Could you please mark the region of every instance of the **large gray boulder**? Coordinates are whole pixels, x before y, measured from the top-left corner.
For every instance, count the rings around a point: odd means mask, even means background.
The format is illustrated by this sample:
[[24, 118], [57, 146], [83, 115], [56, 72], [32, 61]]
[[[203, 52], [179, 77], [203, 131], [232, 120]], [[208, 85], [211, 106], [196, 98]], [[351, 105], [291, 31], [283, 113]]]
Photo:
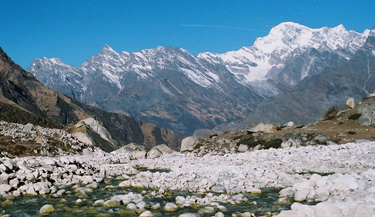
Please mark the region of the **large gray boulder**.
[[131, 152], [130, 157], [130, 158], [134, 160], [137, 159], [145, 159], [146, 157], [147, 152], [142, 150], [141, 151], [137, 151]]
[[137, 151], [145, 151], [147, 150], [146, 146], [134, 143], [130, 143], [126, 145], [121, 148], [130, 148]]
[[148, 153], [147, 151], [147, 155], [146, 155], [148, 159], [151, 159], [158, 158], [164, 154], [158, 149], [154, 147], [155, 148], [152, 148]]
[[194, 143], [196, 142], [197, 138], [198, 137], [189, 136], [191, 137], [187, 137], [183, 139], [181, 143], [181, 147], [180, 151], [182, 152], [187, 151], [193, 151], [194, 149]]
[[69, 132], [76, 138], [81, 142], [85, 144], [90, 146], [94, 146], [98, 147], [107, 152], [110, 152], [117, 149], [119, 147], [117, 141], [113, 140], [110, 134], [107, 129], [100, 125], [99, 121], [93, 118], [88, 118], [78, 122], [78, 123], [73, 126], [69, 127]]
[[249, 149], [248, 145], [242, 144], [240, 144], [238, 148], [238, 152], [245, 152]]
[[161, 144], [154, 147], [147, 153], [147, 158], [152, 159], [157, 158], [162, 156], [162, 155], [174, 153], [172, 152], [175, 152], [171, 149], [165, 144]]
[[117, 143], [112, 137], [108, 130], [104, 127], [101, 124], [97, 119], [91, 117], [80, 121], [80, 122], [84, 122], [85, 124], [90, 126], [92, 130], [94, 130], [98, 135], [99, 133], [100, 137], [117, 146], [118, 145]]
[[162, 151], [163, 156], [165, 154], [170, 154], [174, 152], [169, 146], [165, 144], [160, 144], [162, 145], [158, 145], [153, 148], [155, 148], [159, 150], [161, 153]]
[[121, 154], [128, 154], [130, 157], [130, 159], [144, 159], [146, 158], [147, 150], [146, 146], [137, 144], [135, 143], [130, 143], [114, 151], [114, 153]]
[[367, 126], [375, 126], [375, 97], [370, 97], [366, 99], [359, 103], [358, 109], [357, 107], [357, 112], [361, 114], [361, 115], [358, 120], [360, 124], [360, 125]]
[[273, 133], [277, 131], [277, 127], [275, 125], [271, 124], [267, 124], [259, 123], [259, 124], [255, 126], [250, 128], [248, 131], [255, 132], [256, 132]]

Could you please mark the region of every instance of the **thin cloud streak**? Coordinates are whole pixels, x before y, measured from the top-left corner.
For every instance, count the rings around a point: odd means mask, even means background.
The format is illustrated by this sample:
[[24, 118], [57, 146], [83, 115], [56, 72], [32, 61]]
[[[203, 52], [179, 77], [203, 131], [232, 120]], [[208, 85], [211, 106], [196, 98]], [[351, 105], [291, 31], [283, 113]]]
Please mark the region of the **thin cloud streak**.
[[256, 29], [244, 28], [235, 27], [227, 26], [223, 26], [209, 25], [193, 24], [180, 24], [181, 26], [186, 27], [190, 27], [207, 28], [211, 28], [228, 29], [241, 30], [250, 31], [254, 31], [268, 33], [267, 31], [260, 30]]

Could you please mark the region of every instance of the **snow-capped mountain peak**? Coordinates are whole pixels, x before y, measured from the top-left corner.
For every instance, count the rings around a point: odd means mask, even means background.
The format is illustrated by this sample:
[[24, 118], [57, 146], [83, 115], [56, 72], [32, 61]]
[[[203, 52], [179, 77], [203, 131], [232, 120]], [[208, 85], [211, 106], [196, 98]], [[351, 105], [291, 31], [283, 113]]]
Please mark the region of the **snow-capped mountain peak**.
[[305, 77], [319, 74], [327, 67], [336, 67], [347, 62], [365, 42], [367, 36], [375, 31], [365, 30], [363, 34], [348, 30], [342, 25], [333, 28], [325, 27], [314, 29], [292, 22], [285, 22], [271, 29], [269, 34], [264, 37], [257, 38], [252, 46], [246, 46], [236, 51], [231, 51], [221, 54], [205, 52], [195, 56], [182, 48], [174, 47], [159, 47], [141, 50], [137, 52], [117, 52], [106, 44], [100, 51], [82, 64], [80, 68], [75, 68], [67, 65], [58, 59], [36, 59], [29, 69], [44, 84], [88, 103], [113, 111], [121, 111], [143, 120], [154, 122], [166, 127], [174, 129], [184, 135], [198, 128], [210, 128], [217, 124], [242, 118], [255, 108], [258, 103], [276, 94], [288, 92]]
[[42, 67], [46, 67], [55, 65], [71, 67], [68, 64], [64, 63], [61, 59], [57, 58], [50, 58], [44, 57], [40, 59], [38, 58], [33, 61], [31, 65], [34, 66], [38, 67], [38, 66]]
[[[50, 58], [44, 57], [41, 59], [35, 59], [32, 63], [29, 69], [29, 71], [35, 74], [41, 73], [42, 74], [57, 74], [60, 76], [65, 76], [69, 74], [73, 74], [77, 76], [82, 76], [78, 73], [78, 69], [63, 62], [61, 59], [57, 58]], [[51, 70], [54, 69], [56, 70]]]
[[100, 49], [99, 55], [119, 55], [116, 51], [109, 46], [110, 45], [105, 44], [101, 50]]
[[[311, 49], [315, 49], [320, 52], [329, 51], [336, 51], [345, 58], [348, 59], [359, 48], [363, 45], [368, 35], [367, 33], [362, 34], [354, 31], [347, 31], [343, 25], [339, 25], [333, 28], [326, 27], [315, 29], [310, 28], [300, 24], [291, 22], [284, 22], [272, 28], [267, 36], [263, 37], [257, 38], [253, 45], [249, 47], [244, 47], [237, 51], [231, 51], [223, 54], [207, 53], [209, 52], [199, 54], [197, 58], [204, 59], [212, 63], [220, 64], [224, 64], [229, 71], [237, 78], [240, 83], [245, 84], [259, 80], [266, 80], [271, 69], [283, 68], [285, 61], [289, 58], [293, 58]], [[345, 50], [348, 52], [340, 53], [338, 50]]]

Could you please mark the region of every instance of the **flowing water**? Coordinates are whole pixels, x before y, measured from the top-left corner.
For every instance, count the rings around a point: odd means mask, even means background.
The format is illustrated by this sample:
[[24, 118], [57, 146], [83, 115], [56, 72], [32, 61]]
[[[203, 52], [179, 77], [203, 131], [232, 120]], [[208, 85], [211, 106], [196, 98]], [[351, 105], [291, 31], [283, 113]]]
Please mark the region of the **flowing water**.
[[[185, 197], [195, 195], [194, 193], [190, 192], [169, 191], [164, 198], [155, 198], [150, 196], [150, 192], [158, 189], [149, 189], [127, 188], [115, 187], [119, 180], [113, 179], [99, 185], [99, 187], [91, 192], [86, 193], [86, 195], [81, 195], [77, 194], [74, 188], [70, 187], [66, 188], [66, 194], [60, 197], [55, 197], [51, 195], [27, 196], [4, 198], [0, 198], [1, 210], [1, 214], [9, 214], [12, 216], [18, 216], [22, 217], [31, 216], [38, 216], [40, 208], [46, 204], [52, 204], [56, 211], [47, 216], [134, 216], [138, 216], [142, 211], [138, 211], [127, 210], [125, 205], [120, 205], [108, 208], [100, 207], [94, 207], [93, 203], [97, 200], [103, 199], [108, 200], [113, 196], [126, 194], [132, 192], [142, 194], [146, 203], [151, 204], [160, 203], [161, 208], [156, 210], [150, 210], [157, 216], [177, 216], [180, 214], [188, 212], [200, 214], [202, 216], [212, 216], [213, 214], [204, 213], [200, 211], [201, 206], [179, 208], [177, 212], [164, 212], [162, 208], [168, 202], [175, 202], [175, 198], [180, 195]], [[227, 209], [221, 212], [227, 215], [235, 213], [252, 212], [257, 215], [268, 215], [278, 213], [284, 209], [290, 209], [290, 205], [284, 205], [278, 204], [278, 194], [281, 189], [262, 189], [262, 193], [258, 194], [243, 194], [247, 200], [239, 204], [234, 205], [229, 203], [219, 203]], [[207, 193], [196, 195], [199, 197], [205, 197]], [[81, 199], [83, 203], [76, 204], [77, 199]], [[215, 212], [221, 211], [217, 209]]]
[[[166, 203], [170, 202], [175, 203], [176, 196], [181, 196], [185, 197], [192, 196], [203, 198], [210, 194], [217, 197], [221, 194], [210, 192], [202, 193], [183, 191], [166, 191], [161, 198], [154, 195], [160, 189], [153, 189], [118, 187], [118, 184], [123, 181], [123, 177], [114, 177], [116, 178], [107, 179], [95, 189], [89, 189], [83, 194], [75, 190], [81, 186], [77, 185], [73, 186], [67, 186], [65, 194], [61, 196], [51, 195], [25, 196], [4, 198], [0, 197], [0, 215], [7, 214], [14, 216], [26, 217], [31, 216], [40, 216], [39, 211], [42, 206], [46, 204], [52, 204], [56, 210], [47, 216], [124, 216], [135, 217], [140, 215], [144, 210], [132, 210], [126, 209], [126, 206], [122, 204], [111, 207], [93, 207], [95, 201], [103, 199], [105, 201], [116, 195], [124, 195], [132, 192], [143, 196], [145, 201], [150, 207], [155, 204], [159, 203], [161, 208], [157, 209], [149, 209], [156, 216], [177, 216], [184, 213], [194, 213], [204, 217], [208, 216], [212, 216], [217, 212], [221, 211], [227, 216], [234, 214], [248, 212], [254, 213], [257, 216], [270, 216], [279, 213], [283, 210], [289, 210], [291, 204], [279, 204], [278, 201], [280, 188], [271, 188], [261, 189], [261, 193], [254, 194], [248, 193], [241, 193], [244, 197], [241, 203], [219, 203], [226, 210], [219, 210], [216, 206], [213, 213], [207, 213], [201, 210], [206, 205], [193, 205], [188, 207], [180, 206], [177, 212], [166, 212], [162, 209]], [[171, 172], [167, 169], [149, 169], [145, 167], [140, 167], [136, 169], [140, 171], [161, 172]], [[75, 203], [78, 199], [82, 199], [79, 204]]]

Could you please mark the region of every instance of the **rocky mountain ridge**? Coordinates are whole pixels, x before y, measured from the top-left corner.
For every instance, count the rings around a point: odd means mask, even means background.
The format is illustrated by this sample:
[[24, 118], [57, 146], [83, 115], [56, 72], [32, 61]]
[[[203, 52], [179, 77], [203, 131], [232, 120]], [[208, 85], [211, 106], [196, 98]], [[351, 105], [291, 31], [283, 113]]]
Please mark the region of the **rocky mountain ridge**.
[[266, 99], [277, 94], [288, 92], [305, 77], [321, 73], [326, 66], [338, 66], [344, 64], [366, 40], [369, 31], [367, 30], [362, 34], [346, 30], [342, 25], [332, 28], [311, 29], [295, 23], [287, 22], [273, 28], [268, 36], [257, 39], [253, 46], [222, 54], [203, 53], [195, 57], [182, 48], [160, 47], [130, 53], [126, 52], [118, 53], [106, 44], [99, 53], [83, 63], [79, 68], [72, 67], [55, 58], [35, 59], [28, 70], [50, 87], [82, 101], [106, 110], [122, 112], [136, 118], [173, 129], [183, 135], [191, 135], [195, 129], [204, 128], [211, 128], [217, 125], [244, 118], [255, 109], [257, 105]]
[[[289, 22], [285, 22], [271, 29], [270, 33], [266, 36], [258, 39], [254, 42], [253, 46], [248, 47], [244, 47], [237, 51], [231, 51], [223, 54], [203, 53], [198, 55], [199, 58], [225, 65], [228, 70], [237, 77], [238, 81], [245, 84], [255, 80], [264, 80], [271, 79], [285, 67], [287, 61], [295, 58], [310, 50], [314, 50], [320, 53], [329, 52], [335, 52], [340, 56], [348, 60], [364, 43], [370, 31], [366, 29], [362, 34], [352, 31], [347, 31], [343, 25], [338, 26], [333, 28], [325, 27], [317, 29], [312, 29], [296, 23]], [[291, 81], [284, 80], [284, 82], [288, 82], [292, 85], [294, 85], [307, 76], [311, 74], [310, 69], [315, 60], [311, 59], [305, 70], [301, 70], [299, 80]]]
[[[134, 142], [152, 147], [158, 144], [167, 143], [173, 148], [179, 148], [181, 137], [173, 131], [159, 127], [153, 124], [136, 120], [125, 115], [112, 113], [100, 110], [91, 106], [87, 106], [75, 99], [68, 97], [61, 93], [55, 91], [44, 86], [30, 73], [24, 70], [18, 65], [12, 61], [10, 57], [0, 48], [0, 85], [1, 89], [0, 96], [0, 102], [6, 105], [1, 108], [6, 109], [8, 114], [12, 114], [15, 116], [2, 117], [11, 122], [17, 122], [25, 124], [33, 119], [35, 124], [44, 124], [48, 127], [57, 127], [62, 128], [62, 125], [74, 124], [80, 120], [90, 117], [96, 116], [110, 132], [119, 145], [125, 145], [129, 143]], [[23, 111], [19, 113], [13, 113], [7, 110], [11, 109]], [[23, 117], [18, 117], [21, 115], [29, 116], [31, 119], [27, 120]]]
[[244, 121], [235, 125], [241, 128], [249, 124], [255, 124], [260, 122], [267, 123], [285, 123], [285, 120], [292, 121], [298, 124], [302, 124], [311, 123], [315, 121], [330, 107], [335, 105], [342, 106], [347, 98], [351, 97], [358, 101], [367, 96], [375, 91], [375, 31], [372, 29], [365, 43], [345, 65], [331, 68], [326, 68], [322, 73], [309, 77], [301, 81], [291, 92], [272, 97], [260, 104]]

